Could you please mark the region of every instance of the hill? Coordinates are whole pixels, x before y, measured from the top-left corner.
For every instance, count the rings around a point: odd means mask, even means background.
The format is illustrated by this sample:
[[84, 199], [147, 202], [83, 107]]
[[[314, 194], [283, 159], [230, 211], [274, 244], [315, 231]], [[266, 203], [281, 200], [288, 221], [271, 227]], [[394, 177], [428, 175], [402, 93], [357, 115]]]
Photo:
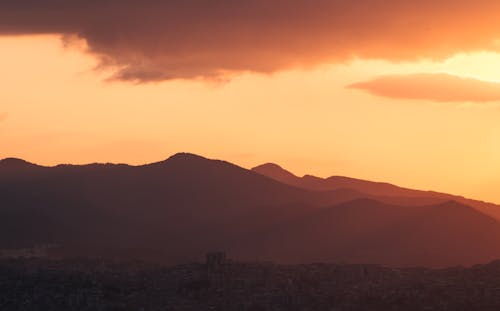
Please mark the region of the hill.
[[500, 221], [500, 206], [495, 204], [466, 198], [460, 196], [432, 191], [426, 191], [410, 189], [383, 182], [376, 182], [347, 177], [341, 176], [333, 176], [326, 178], [322, 178], [310, 175], [299, 177], [284, 169], [278, 165], [273, 163], [268, 163], [255, 167], [251, 170], [280, 182], [304, 189], [320, 191], [329, 191], [341, 189], [349, 189], [364, 194], [359, 197], [368, 197], [391, 204], [406, 205], [426, 205], [443, 203], [449, 201], [455, 201], [473, 207], [479, 211], [488, 215]]
[[54, 243], [62, 246], [58, 256], [108, 257], [112, 258], [154, 260], [173, 263], [199, 259], [206, 251], [225, 250], [237, 259], [246, 260], [262, 259], [284, 262], [338, 261], [365, 262], [399, 265], [417, 264], [436, 265], [480, 263], [500, 256], [496, 243], [500, 226], [495, 220], [463, 204], [448, 202], [423, 206], [401, 206], [378, 201], [356, 190], [338, 188], [326, 191], [311, 190], [283, 183], [224, 161], [210, 160], [196, 155], [183, 153], [175, 155], [164, 161], [138, 166], [118, 164], [60, 165], [52, 167], [40, 166], [16, 159], [0, 161], [0, 248], [17, 248], [39, 244]]

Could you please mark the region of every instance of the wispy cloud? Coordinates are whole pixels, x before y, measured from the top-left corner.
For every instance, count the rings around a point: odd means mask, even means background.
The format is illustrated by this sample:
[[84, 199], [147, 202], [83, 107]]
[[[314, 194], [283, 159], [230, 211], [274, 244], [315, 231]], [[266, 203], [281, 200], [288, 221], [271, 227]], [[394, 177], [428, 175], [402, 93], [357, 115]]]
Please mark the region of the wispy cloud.
[[440, 102], [467, 102], [482, 103], [487, 102], [500, 101], [500, 83], [489, 82], [468, 78], [459, 77], [443, 73], [431, 74], [433, 73], [421, 73], [417, 74], [381, 76], [369, 81], [357, 83], [347, 86], [353, 88], [364, 90], [376, 95], [389, 98], [428, 100]]
[[459, 52], [478, 50], [497, 50], [500, 36], [500, 2], [496, 0], [430, 0], [412, 1], [390, 0], [383, 1], [363, 0], [352, 1], [338, 0], [216, 0], [142, 0], [72, 0], [28, 0], [18, 1], [0, 0], [0, 35], [58, 33], [68, 37], [75, 36], [87, 41], [88, 51], [100, 59], [100, 67], [115, 69], [113, 78], [140, 82], [200, 78], [218, 80], [235, 73], [249, 71], [267, 73], [286, 69], [346, 61], [355, 57], [395, 60], [410, 60], [422, 58], [443, 58]]

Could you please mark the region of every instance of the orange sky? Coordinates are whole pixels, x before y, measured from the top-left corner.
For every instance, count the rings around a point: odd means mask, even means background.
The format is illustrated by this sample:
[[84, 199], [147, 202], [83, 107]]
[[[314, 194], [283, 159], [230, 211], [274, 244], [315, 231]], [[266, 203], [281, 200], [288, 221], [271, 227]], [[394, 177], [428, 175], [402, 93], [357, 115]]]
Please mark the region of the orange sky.
[[197, 80], [174, 80], [144, 84], [105, 80], [110, 76], [109, 67], [96, 72], [97, 59], [74, 45], [66, 49], [57, 35], [35, 36], [0, 36], [0, 62], [2, 91], [0, 95], [0, 157], [18, 157], [41, 164], [104, 162], [122, 162], [136, 164], [161, 160], [176, 152], [187, 151], [213, 158], [221, 158], [248, 168], [266, 162], [275, 162], [300, 175], [309, 173], [321, 176], [340, 175], [391, 182], [404, 186], [442, 191], [500, 203], [500, 163], [500, 102], [493, 98], [488, 101], [435, 101], [431, 95], [420, 99], [391, 98], [390, 94], [379, 96], [347, 86], [376, 79], [381, 76], [406, 76], [418, 73], [440, 73], [473, 79], [475, 83], [500, 81], [500, 54], [489, 52], [459, 53], [444, 60], [392, 62], [377, 60], [357, 60], [340, 64], [324, 64], [301, 69], [290, 69], [268, 74], [254, 73], [237, 73], [229, 81]]

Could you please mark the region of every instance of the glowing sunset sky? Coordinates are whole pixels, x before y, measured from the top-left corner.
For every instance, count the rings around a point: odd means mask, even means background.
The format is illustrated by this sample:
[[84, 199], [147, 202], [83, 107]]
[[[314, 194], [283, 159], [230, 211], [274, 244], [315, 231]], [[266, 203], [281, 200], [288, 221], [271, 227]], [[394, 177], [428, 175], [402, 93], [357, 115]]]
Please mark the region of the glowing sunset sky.
[[4, 1], [0, 0], [0, 85], [0, 157], [18, 157], [41, 164], [104, 162], [144, 163], [161, 160], [176, 152], [187, 151], [249, 167], [266, 162], [275, 162], [299, 175], [307, 173], [323, 176], [340, 175], [391, 182], [403, 186], [448, 192], [500, 203], [500, 25], [498, 1], [385, 1], [381, 4], [374, 1], [259, 1], [199, 0], [171, 1]]

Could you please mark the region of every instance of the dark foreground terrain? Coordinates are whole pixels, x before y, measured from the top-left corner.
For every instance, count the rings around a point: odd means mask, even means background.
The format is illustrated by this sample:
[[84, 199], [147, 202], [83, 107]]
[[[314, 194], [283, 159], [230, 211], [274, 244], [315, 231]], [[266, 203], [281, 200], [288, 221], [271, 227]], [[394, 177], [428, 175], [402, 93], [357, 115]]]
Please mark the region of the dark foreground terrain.
[[297, 265], [277, 265], [270, 263], [241, 263], [226, 261], [223, 254], [207, 255], [207, 262], [166, 267], [141, 263], [116, 263], [104, 261], [74, 260], [57, 261], [31, 260], [8, 260], [0, 262], [0, 310], [202, 310], [368, 310], [372, 311], [383, 310], [442, 310], [465, 311], [500, 310], [500, 261], [466, 268], [458, 267], [443, 269], [412, 268], [396, 269], [373, 265], [321, 264]]

